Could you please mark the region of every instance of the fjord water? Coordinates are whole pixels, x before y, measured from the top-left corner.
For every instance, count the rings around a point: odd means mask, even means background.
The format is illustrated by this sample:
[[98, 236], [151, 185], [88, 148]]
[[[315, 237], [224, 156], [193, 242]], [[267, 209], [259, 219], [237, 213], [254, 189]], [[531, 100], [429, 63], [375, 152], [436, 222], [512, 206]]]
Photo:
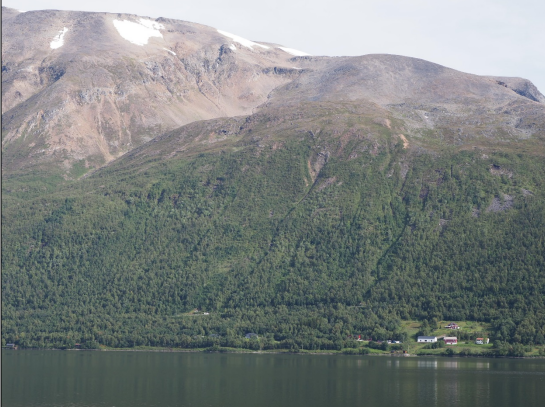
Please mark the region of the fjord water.
[[29, 351], [2, 351], [2, 407], [25, 406], [43, 407], [48, 406], [116, 406], [189, 406], [292, 406], [311, 405], [315, 407], [347, 406], [465, 406], [476, 405], [480, 407], [523, 406], [539, 406], [545, 399], [545, 360], [509, 359], [394, 357], [258, 354], [220, 354], [157, 352]]

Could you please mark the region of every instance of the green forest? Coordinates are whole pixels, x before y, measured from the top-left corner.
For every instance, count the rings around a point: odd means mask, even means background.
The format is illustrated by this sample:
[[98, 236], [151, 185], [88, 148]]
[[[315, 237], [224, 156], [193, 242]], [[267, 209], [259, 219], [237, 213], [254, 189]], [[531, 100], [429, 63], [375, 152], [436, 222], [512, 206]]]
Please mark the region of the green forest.
[[[219, 346], [274, 349], [350, 349], [353, 334], [376, 340], [408, 340], [402, 321], [470, 320], [488, 322], [492, 327], [491, 340], [524, 345], [545, 344], [545, 168], [542, 157], [515, 151], [444, 148], [440, 150], [406, 149], [387, 134], [381, 139], [352, 139], [340, 147], [308, 134], [260, 144], [240, 141], [231, 148], [175, 156], [131, 154], [89, 175], [44, 189], [15, 177], [4, 179], [2, 203], [2, 340], [22, 347], [69, 348], [78, 343], [88, 346], [129, 347], [142, 346], [196, 348]], [[261, 342], [244, 339], [249, 332], [259, 334]]]

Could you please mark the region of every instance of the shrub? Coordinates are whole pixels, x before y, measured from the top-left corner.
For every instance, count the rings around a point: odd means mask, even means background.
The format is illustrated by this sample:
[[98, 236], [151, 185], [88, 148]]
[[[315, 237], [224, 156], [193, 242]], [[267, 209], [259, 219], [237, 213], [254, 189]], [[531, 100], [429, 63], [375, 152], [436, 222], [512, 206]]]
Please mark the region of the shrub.
[[389, 350], [389, 346], [387, 342], [378, 343], [378, 342], [371, 341], [368, 345], [369, 348], [380, 350], [387, 351]]

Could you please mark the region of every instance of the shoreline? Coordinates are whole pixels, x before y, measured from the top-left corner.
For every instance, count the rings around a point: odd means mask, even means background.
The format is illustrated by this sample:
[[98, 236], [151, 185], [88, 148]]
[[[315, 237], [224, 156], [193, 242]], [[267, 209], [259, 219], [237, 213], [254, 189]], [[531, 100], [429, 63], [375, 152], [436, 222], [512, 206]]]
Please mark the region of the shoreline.
[[218, 350], [196, 349], [165, 348], [155, 349], [141, 349], [119, 348], [89, 349], [63, 349], [29, 348], [23, 349], [16, 349], [20, 351], [29, 351], [33, 350], [46, 351], [72, 351], [95, 352], [143, 352], [166, 353], [203, 353], [226, 354], [273, 354], [298, 355], [329, 356], [343, 356], [352, 357], [356, 356], [363, 357], [367, 356], [376, 357], [382, 357], [411, 358], [418, 357], [451, 358], [469, 358], [467, 359], [475, 358], [479, 359], [483, 358], [498, 359], [545, 359], [545, 356], [503, 356], [481, 355], [466, 355], [460, 356], [456, 354], [451, 355], [439, 354], [403, 354], [381, 353], [355, 354], [348, 354], [341, 352], [300, 352], [278, 351], [225, 350], [225, 351]]

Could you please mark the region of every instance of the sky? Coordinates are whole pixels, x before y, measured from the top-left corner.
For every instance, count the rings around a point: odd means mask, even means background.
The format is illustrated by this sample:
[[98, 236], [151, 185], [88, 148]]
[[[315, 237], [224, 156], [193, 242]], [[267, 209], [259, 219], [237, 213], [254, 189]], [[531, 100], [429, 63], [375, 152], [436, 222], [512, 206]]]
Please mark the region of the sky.
[[190, 21], [207, 25], [256, 41], [276, 43], [316, 55], [340, 56], [379, 53], [396, 54], [420, 58], [463, 71], [481, 75], [514, 76], [528, 78], [545, 94], [545, 0], [305, 0], [278, 0], [267, 2], [252, 0], [195, 0], [191, 1], [169, 0], [96, 0], [81, 3], [70, 0], [3, 0], [1, 5], [25, 11], [47, 9], [72, 10], [129, 13], [156, 18], [161, 17]]

